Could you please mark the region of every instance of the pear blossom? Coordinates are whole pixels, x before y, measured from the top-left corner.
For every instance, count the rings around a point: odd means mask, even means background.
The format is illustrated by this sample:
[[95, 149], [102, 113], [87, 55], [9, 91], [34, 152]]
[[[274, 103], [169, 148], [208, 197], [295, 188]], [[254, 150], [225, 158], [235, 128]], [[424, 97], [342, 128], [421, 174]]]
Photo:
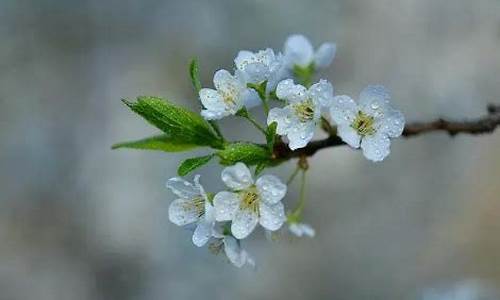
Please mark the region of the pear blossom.
[[263, 175], [254, 182], [249, 169], [245, 164], [240, 162], [232, 166], [226, 167], [222, 172], [221, 177], [223, 182], [228, 186], [231, 191], [222, 191], [216, 194], [213, 200], [215, 211], [215, 217], [217, 221], [232, 221], [231, 226], [231, 231], [235, 238], [242, 239], [248, 236], [254, 229], [258, 223], [266, 229], [273, 231], [278, 230], [286, 220], [283, 203], [281, 201], [285, 195], [288, 187], [278, 178], [272, 175]]
[[277, 87], [276, 91], [276, 95], [279, 99], [286, 100], [288, 104], [282, 108], [274, 108], [270, 110], [267, 120], [268, 125], [277, 121], [277, 134], [287, 136], [289, 143], [289, 148], [293, 150], [300, 148], [305, 147], [312, 138], [317, 124], [320, 119], [322, 106], [328, 106], [331, 102], [333, 98], [333, 86], [325, 80], [321, 80], [307, 89], [303, 85], [295, 84], [291, 78], [280, 82]]
[[290, 70], [297, 66], [301, 68], [306, 68], [312, 65], [315, 68], [324, 68], [331, 64], [336, 52], [336, 45], [333, 43], [324, 43], [315, 51], [309, 40], [304, 35], [290, 35], [285, 43], [284, 50], [284, 59], [285, 63]]
[[247, 83], [259, 84], [267, 80], [266, 91], [267, 92], [274, 90], [279, 81], [289, 76], [287, 71], [283, 64], [283, 57], [281, 53], [275, 54], [273, 50], [269, 48], [256, 52], [255, 53], [247, 50], [240, 51], [234, 61], [237, 70], [237, 74], [241, 74]]
[[242, 76], [235, 76], [231, 74], [226, 70], [223, 69], [216, 72], [213, 79], [215, 89], [204, 88], [199, 91], [199, 96], [204, 108], [201, 112], [201, 115], [208, 120], [213, 120], [220, 119], [229, 115], [233, 115], [244, 106], [251, 107], [259, 103], [258, 95], [254, 90], [247, 88], [246, 84]]
[[226, 255], [230, 262], [236, 267], [240, 268], [246, 265], [255, 268], [255, 262], [252, 256], [245, 250], [241, 246], [241, 242], [232, 236], [230, 235], [225, 235], [217, 231], [214, 231], [213, 235], [218, 241], [210, 246], [216, 249], [215, 252], [219, 252], [223, 247]]
[[361, 148], [365, 157], [370, 160], [375, 161], [382, 161], [390, 152], [390, 138], [395, 138], [400, 136], [404, 130], [405, 119], [402, 113], [390, 106], [389, 101], [390, 97], [387, 90], [383, 86], [377, 85], [365, 87], [359, 97], [359, 104], [356, 104], [354, 100], [347, 96], [335, 96], [330, 111], [331, 118], [337, 125], [337, 133], [341, 139], [353, 148]]
[[196, 225], [192, 238], [193, 243], [199, 247], [203, 246], [211, 237], [215, 221], [214, 209], [209, 200], [207, 195], [199, 181], [200, 175], [195, 175], [193, 184], [178, 177], [172, 178], [167, 181], [166, 186], [179, 198], [171, 203], [169, 207], [169, 220], [176, 225], [181, 226], [192, 224]]
[[288, 227], [290, 232], [299, 237], [306, 236], [311, 237], [311, 238], [315, 236], [315, 230], [311, 225], [303, 223], [297, 222], [291, 222]]

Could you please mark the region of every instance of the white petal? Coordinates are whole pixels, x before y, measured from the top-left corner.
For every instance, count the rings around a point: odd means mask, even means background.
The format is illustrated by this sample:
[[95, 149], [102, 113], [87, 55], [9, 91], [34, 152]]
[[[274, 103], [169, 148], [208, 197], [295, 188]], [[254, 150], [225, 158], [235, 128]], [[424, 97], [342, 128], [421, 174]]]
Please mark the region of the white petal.
[[192, 239], [193, 243], [198, 247], [202, 247], [209, 240], [212, 235], [212, 230], [214, 223], [210, 222], [207, 222], [203, 220], [203, 221], [199, 222], [193, 234]]
[[249, 235], [253, 231], [257, 224], [259, 219], [257, 213], [256, 213], [249, 209], [244, 209], [242, 210], [238, 210], [235, 215], [231, 225], [231, 231], [235, 238], [239, 239], [243, 239]]
[[366, 158], [375, 162], [381, 161], [390, 154], [390, 141], [387, 135], [380, 133], [376, 134], [371, 136], [364, 137], [361, 142], [361, 148], [363, 149], [363, 153]]
[[330, 65], [334, 58], [336, 51], [336, 45], [333, 43], [323, 43], [318, 49], [315, 54], [314, 60], [316, 68], [324, 68]]
[[255, 58], [256, 56], [256, 61], [260, 62], [269, 67], [276, 59], [276, 57], [274, 53], [274, 50], [270, 48], [266, 48], [265, 50], [261, 50], [256, 53]]
[[166, 187], [172, 191], [173, 193], [182, 198], [188, 199], [192, 199], [193, 198], [201, 195], [201, 192], [198, 186], [194, 185], [187, 181], [179, 177], [175, 177], [169, 179], [166, 184]]
[[226, 255], [231, 263], [237, 267], [240, 268], [246, 263], [246, 255], [242, 255], [242, 251], [239, 244], [239, 241], [234, 238], [235, 237], [229, 236], [225, 236], [224, 239], [224, 248]]
[[233, 219], [238, 208], [240, 203], [240, 199], [238, 194], [230, 192], [225, 191], [221, 191], [215, 195], [213, 201], [215, 213], [215, 217], [217, 221], [228, 221]]
[[332, 104], [330, 108], [330, 115], [332, 120], [338, 125], [346, 124], [350, 125], [354, 120], [358, 112], [358, 107], [354, 100], [348, 96], [344, 95], [339, 96], [335, 96], [333, 99]]
[[305, 147], [313, 137], [316, 127], [314, 120], [310, 122], [302, 122], [292, 123], [292, 124], [287, 134], [287, 137], [289, 141], [288, 147], [292, 150]]
[[276, 131], [278, 135], [285, 135], [288, 131], [292, 122], [293, 111], [292, 110], [288, 105], [287, 107], [281, 108], [272, 108], [269, 112], [267, 120], [267, 124], [269, 125], [274, 122], [277, 122], [277, 131]]
[[247, 166], [243, 163], [239, 162], [234, 165], [226, 168], [222, 171], [221, 176], [222, 181], [230, 188], [234, 190], [241, 190], [246, 188], [253, 184], [253, 181], [251, 173]]
[[313, 60], [314, 50], [310, 42], [305, 36], [301, 35], [293, 35], [289, 36], [285, 43], [284, 50], [284, 54], [288, 63], [291, 68], [294, 65], [298, 65], [302, 67], [307, 67]]
[[303, 86], [298, 84], [294, 84], [293, 79], [287, 79], [280, 82], [277, 86], [276, 91], [276, 95], [279, 99], [286, 100], [293, 103], [298, 102], [304, 101], [307, 97], [307, 89]]
[[264, 202], [261, 202], [259, 207], [260, 211], [260, 218], [259, 223], [265, 228], [272, 231], [278, 230], [282, 226], [286, 219], [284, 210], [284, 206], [282, 202], [279, 202], [273, 205], [270, 205]]
[[268, 66], [264, 65], [263, 63], [255, 62], [256, 63], [251, 63], [246, 66], [244, 71], [246, 76], [245, 77], [247, 82], [252, 83], [260, 83], [264, 81], [270, 76], [270, 72]]
[[230, 74], [227, 70], [221, 69], [216, 72], [213, 79], [214, 85], [218, 91], [220, 91], [226, 94], [233, 95], [238, 95], [241, 89], [245, 88], [237, 78]]
[[244, 70], [247, 65], [251, 63], [255, 62], [256, 58], [254, 53], [251, 52], [246, 50], [241, 50], [243, 51], [239, 51], [237, 56], [234, 61], [234, 62], [236, 66], [239, 70]]
[[209, 120], [218, 120], [230, 115], [231, 115], [231, 111], [228, 110], [220, 111], [202, 110], [201, 113], [204, 119]]
[[169, 220], [173, 223], [179, 226], [182, 226], [196, 222], [199, 218], [199, 212], [196, 207], [190, 199], [184, 199], [180, 198], [182, 199], [177, 199], [172, 202], [169, 207]]
[[277, 177], [273, 175], [264, 175], [258, 178], [256, 182], [256, 186], [258, 190], [262, 200], [270, 204], [274, 204], [282, 200], [285, 195], [287, 190], [287, 186]]
[[309, 88], [308, 92], [312, 99], [316, 100], [317, 101], [323, 106], [330, 106], [333, 100], [333, 88], [332, 84], [327, 81], [322, 79], [318, 83], [314, 84]]
[[199, 93], [200, 99], [204, 107], [211, 110], [224, 110], [226, 106], [223, 101], [223, 99], [219, 92], [213, 89], [206, 88], [202, 88]]
[[243, 105], [247, 108], [249, 109], [260, 105], [262, 102], [256, 91], [252, 89], [245, 89], [242, 93], [241, 97], [243, 98]]
[[401, 135], [404, 129], [405, 124], [405, 120], [404, 116], [400, 111], [390, 108], [386, 110], [384, 117], [380, 119], [378, 126], [381, 133], [385, 133], [390, 137], [397, 137]]
[[350, 146], [354, 148], [359, 148], [360, 146], [360, 142], [361, 138], [360, 136], [355, 129], [354, 129], [349, 125], [342, 124], [337, 127], [337, 135], [346, 143]]
[[359, 102], [360, 104], [360, 109], [367, 114], [376, 117], [383, 117], [388, 106], [390, 98], [388, 91], [383, 86], [379, 85], [373, 85], [365, 88], [360, 94]]
[[311, 237], [311, 238], [315, 236], [315, 231], [313, 227], [307, 224], [301, 223], [292, 223], [291, 225], [290, 223], [289, 229], [293, 234], [299, 237], [301, 237], [305, 235]]

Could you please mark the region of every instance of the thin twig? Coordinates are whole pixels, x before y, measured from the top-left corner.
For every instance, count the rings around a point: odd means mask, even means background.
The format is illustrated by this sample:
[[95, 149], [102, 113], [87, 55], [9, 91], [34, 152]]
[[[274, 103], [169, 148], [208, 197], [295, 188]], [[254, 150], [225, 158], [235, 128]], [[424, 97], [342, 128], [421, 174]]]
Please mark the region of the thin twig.
[[[429, 122], [420, 122], [410, 123], [406, 125], [402, 134], [404, 138], [412, 137], [429, 132], [440, 131], [447, 132], [450, 136], [454, 136], [460, 133], [470, 134], [474, 135], [481, 134], [490, 133], [500, 126], [500, 105], [488, 105], [487, 109], [488, 114], [480, 118], [464, 121], [455, 121], [440, 119]], [[286, 144], [279, 142], [275, 144], [273, 157], [277, 159], [286, 159], [304, 156], [311, 156], [321, 149], [332, 147], [346, 145], [338, 136], [332, 135], [324, 139], [311, 142], [305, 147], [294, 151], [290, 150]]]

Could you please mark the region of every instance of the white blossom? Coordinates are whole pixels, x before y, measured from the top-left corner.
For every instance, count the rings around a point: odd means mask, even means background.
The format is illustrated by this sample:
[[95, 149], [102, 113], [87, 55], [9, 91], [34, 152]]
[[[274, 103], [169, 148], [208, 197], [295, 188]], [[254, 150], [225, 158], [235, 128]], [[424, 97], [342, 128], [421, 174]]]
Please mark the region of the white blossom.
[[347, 96], [336, 96], [329, 111], [332, 119], [337, 125], [337, 133], [343, 141], [354, 148], [361, 148], [365, 157], [370, 160], [375, 161], [382, 161], [390, 152], [390, 138], [394, 138], [400, 136], [404, 128], [405, 118], [401, 112], [391, 107], [389, 103], [390, 96], [384, 86], [369, 86], [362, 91], [359, 98], [359, 104], [356, 104], [354, 100]]
[[291, 69], [296, 66], [303, 68], [308, 68], [312, 63], [315, 68], [324, 68], [331, 64], [336, 52], [336, 45], [333, 43], [324, 43], [315, 51], [309, 40], [304, 35], [290, 35], [285, 43], [284, 50], [284, 60], [286, 65]]
[[289, 76], [287, 70], [283, 64], [283, 57], [281, 53], [275, 54], [273, 50], [269, 48], [255, 52], [244, 50], [240, 51], [234, 61], [236, 67], [238, 72], [247, 83], [259, 84], [267, 80], [266, 91], [267, 92], [274, 90], [279, 81]]
[[213, 79], [215, 89], [205, 88], [201, 89], [199, 93], [200, 99], [204, 107], [201, 114], [204, 118], [210, 120], [220, 119], [229, 115], [233, 115], [244, 106], [249, 107], [254, 106], [260, 102], [257, 94], [254, 90], [247, 88], [246, 84], [242, 76], [233, 76], [226, 70], [223, 69], [216, 72]]
[[311, 237], [311, 238], [315, 236], [315, 230], [311, 225], [303, 223], [297, 222], [293, 222], [289, 224], [289, 230], [295, 235], [299, 237], [306, 236]]
[[214, 229], [213, 236], [219, 240], [222, 244], [218, 244], [217, 247], [223, 246], [225, 254], [231, 263], [235, 266], [239, 268], [243, 267], [243, 266], [247, 265], [253, 268], [255, 267], [255, 262], [253, 258], [246, 250], [242, 248], [239, 240], [230, 235], [224, 235]]
[[284, 207], [281, 200], [286, 194], [287, 186], [282, 183], [280, 179], [272, 175], [264, 175], [257, 179], [254, 184], [250, 171], [245, 164], [239, 162], [233, 166], [227, 167], [222, 171], [221, 177], [224, 183], [229, 187], [231, 191], [223, 191], [216, 194], [213, 200], [215, 211], [215, 216], [217, 221], [232, 221], [231, 226], [231, 233], [238, 239], [242, 239], [248, 236], [254, 229], [258, 223], [266, 229], [273, 231], [278, 230], [282, 225], [286, 219], [284, 211]]
[[280, 82], [277, 87], [276, 94], [279, 99], [286, 100], [288, 104], [282, 108], [274, 108], [270, 110], [267, 121], [267, 125], [277, 121], [277, 134], [287, 136], [289, 143], [289, 148], [293, 150], [300, 148], [305, 147], [312, 138], [318, 122], [321, 116], [321, 110], [322, 106], [329, 106], [333, 98], [333, 86], [325, 80], [321, 80], [307, 89], [303, 85], [295, 84], [291, 78]]
[[193, 234], [192, 241], [196, 246], [201, 247], [210, 239], [215, 221], [214, 209], [208, 199], [207, 195], [199, 182], [199, 175], [196, 175], [194, 179], [194, 184], [186, 181], [178, 177], [172, 178], [167, 181], [166, 186], [175, 194], [179, 197], [170, 204], [169, 209], [169, 218], [171, 222], [179, 226], [183, 226], [195, 223], [196, 227]]

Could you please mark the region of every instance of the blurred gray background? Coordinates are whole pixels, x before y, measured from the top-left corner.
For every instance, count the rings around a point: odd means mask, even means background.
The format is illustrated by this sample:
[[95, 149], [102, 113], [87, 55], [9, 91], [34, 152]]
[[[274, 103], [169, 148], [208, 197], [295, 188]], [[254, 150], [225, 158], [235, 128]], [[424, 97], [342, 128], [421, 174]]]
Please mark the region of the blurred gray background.
[[[436, 117], [465, 118], [483, 115], [487, 103], [500, 103], [500, 2], [496, 0], [319, 1], [235, 0], [217, 1], [111, 1], [1, 0], [0, 13], [0, 300], [107, 299], [500, 299], [495, 289], [500, 283], [500, 132], [481, 137], [459, 136], [452, 138], [440, 133], [394, 142], [389, 159], [377, 165], [368, 161], [358, 152], [342, 147], [322, 151], [312, 158], [305, 219], [318, 229], [315, 239], [267, 241], [260, 230], [245, 244], [257, 261], [257, 271], [236, 269], [223, 259], [191, 245], [190, 234], [167, 221], [168, 204], [175, 198], [163, 187], [181, 159], [206, 152], [171, 154], [130, 150], [110, 151], [111, 143], [142, 137], [158, 132], [121, 104], [119, 98], [141, 95], [159, 95], [197, 111], [199, 105], [186, 74], [189, 59], [195, 55], [200, 59], [203, 84], [210, 87], [212, 74], [219, 68], [230, 68], [238, 50], [271, 47], [279, 51], [289, 33], [305, 33], [316, 46], [325, 41], [337, 42], [337, 56], [332, 66], [320, 75], [333, 81], [337, 93], [356, 96], [366, 84], [379, 83], [391, 89], [394, 103], [401, 108], [409, 120], [428, 120]], [[231, 138], [247, 137], [260, 141], [254, 129], [231, 117], [222, 122], [224, 132]], [[204, 185], [213, 192], [222, 187], [219, 178], [220, 167], [214, 163], [200, 171]], [[284, 178], [293, 170], [293, 162], [272, 170]], [[292, 187], [286, 203], [291, 206], [297, 197], [297, 187]]]

